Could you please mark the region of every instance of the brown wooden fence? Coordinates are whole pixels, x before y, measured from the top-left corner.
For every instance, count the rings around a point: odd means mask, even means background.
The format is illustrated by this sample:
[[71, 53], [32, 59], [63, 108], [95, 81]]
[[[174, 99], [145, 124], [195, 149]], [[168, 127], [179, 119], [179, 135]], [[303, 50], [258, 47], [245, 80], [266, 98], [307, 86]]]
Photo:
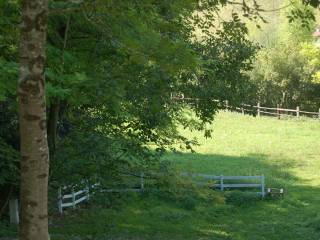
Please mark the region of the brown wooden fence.
[[[279, 105], [275, 107], [267, 107], [263, 106], [259, 103], [256, 104], [258, 105], [242, 104], [239, 106], [233, 106], [229, 104], [228, 100], [222, 101], [213, 99], [215, 100], [210, 100], [215, 102], [219, 105], [221, 109], [227, 109], [227, 110], [240, 112], [244, 114], [248, 114], [248, 113], [256, 115], [259, 117], [263, 115], [272, 116], [276, 117], [280, 119], [283, 116], [287, 116], [299, 118], [300, 117], [307, 117], [316, 119], [320, 119], [320, 107], [317, 112], [305, 111], [301, 110], [299, 106], [294, 109], [288, 109], [284, 108]], [[201, 101], [204, 99], [194, 98], [187, 98], [183, 95], [175, 96], [171, 95], [171, 100], [189, 104], [197, 104]]]

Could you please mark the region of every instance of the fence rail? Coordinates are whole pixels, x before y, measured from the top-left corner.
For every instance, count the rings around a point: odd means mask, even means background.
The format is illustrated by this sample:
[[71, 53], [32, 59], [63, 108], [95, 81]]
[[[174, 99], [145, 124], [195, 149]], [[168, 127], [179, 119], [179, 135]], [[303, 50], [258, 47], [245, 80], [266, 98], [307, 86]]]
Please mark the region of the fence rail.
[[[278, 106], [275, 108], [270, 107], [266, 107], [260, 106], [259, 102], [256, 106], [252, 106], [257, 109], [257, 114], [259, 117], [261, 113], [269, 115], [275, 115], [279, 117], [283, 116], [283, 115], [299, 117], [303, 114], [307, 117], [319, 118], [320, 120], [320, 108], [318, 112], [302, 111], [298, 105], [296, 108], [297, 109], [288, 109]], [[270, 111], [265, 111], [267, 110], [272, 110]]]
[[[228, 100], [223, 101], [217, 100], [213, 100], [211, 101], [217, 102], [222, 109], [235, 110], [243, 113], [244, 114], [247, 112], [255, 112], [258, 117], [262, 115], [269, 115], [278, 117], [280, 120], [281, 116], [293, 116], [298, 118], [302, 116], [320, 119], [320, 107], [318, 111], [319, 112], [305, 111], [301, 110], [299, 106], [296, 107], [296, 109], [288, 109], [284, 108], [279, 105], [276, 106], [278, 107], [269, 107], [263, 106], [259, 103], [256, 104], [258, 105], [242, 104], [239, 106], [230, 106]], [[179, 101], [185, 103], [189, 103], [191, 102], [196, 104], [200, 101], [202, 101], [205, 99], [193, 98], [187, 98], [182, 94], [178, 96], [171, 95], [171, 100], [175, 101]]]
[[[221, 175], [219, 176], [204, 174], [198, 174], [200, 173], [195, 174], [191, 174], [184, 172], [182, 174], [183, 176], [198, 177], [210, 180], [217, 180], [217, 183], [216, 183], [211, 186], [218, 188], [222, 191], [223, 191], [227, 188], [260, 188], [260, 192], [258, 192], [264, 199], [265, 195], [265, 179], [264, 175], [256, 176], [225, 176]], [[245, 183], [238, 183], [240, 182], [234, 183], [226, 182], [226, 180], [242, 180], [240, 181], [247, 180], [256, 180], [256, 183], [249, 182]]]
[[71, 193], [62, 195], [62, 188], [59, 188], [58, 193], [58, 208], [60, 213], [63, 213], [63, 209], [66, 208], [70, 207], [74, 208], [80, 203], [85, 201], [89, 201], [90, 196], [89, 193], [89, 189], [87, 186], [85, 189], [74, 192], [74, 188], [73, 187]]

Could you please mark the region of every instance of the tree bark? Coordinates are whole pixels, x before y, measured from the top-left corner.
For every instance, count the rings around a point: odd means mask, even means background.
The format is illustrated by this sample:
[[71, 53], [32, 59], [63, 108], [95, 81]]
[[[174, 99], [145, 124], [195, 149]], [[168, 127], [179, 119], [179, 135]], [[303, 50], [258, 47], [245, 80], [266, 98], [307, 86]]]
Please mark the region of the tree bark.
[[21, 147], [21, 185], [20, 190], [21, 212], [20, 240], [49, 240], [48, 227], [47, 194], [48, 188], [49, 154], [48, 149], [46, 125], [45, 81], [44, 71], [45, 65], [46, 40], [48, 7], [48, 0], [22, 0], [22, 15], [20, 65], [20, 76], [18, 86]]

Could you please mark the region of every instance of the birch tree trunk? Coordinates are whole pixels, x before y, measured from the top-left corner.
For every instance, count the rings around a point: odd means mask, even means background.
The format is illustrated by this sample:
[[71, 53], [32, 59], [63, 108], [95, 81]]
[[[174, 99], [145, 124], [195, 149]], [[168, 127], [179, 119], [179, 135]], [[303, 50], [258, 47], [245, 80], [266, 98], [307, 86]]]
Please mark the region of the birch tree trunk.
[[48, 227], [47, 198], [48, 182], [49, 158], [46, 125], [45, 83], [44, 69], [45, 67], [46, 38], [48, 9], [48, 0], [22, 0], [22, 14], [20, 66], [20, 75], [18, 87], [20, 118], [21, 152], [21, 190], [20, 194], [21, 204], [21, 217], [20, 240], [49, 240]]

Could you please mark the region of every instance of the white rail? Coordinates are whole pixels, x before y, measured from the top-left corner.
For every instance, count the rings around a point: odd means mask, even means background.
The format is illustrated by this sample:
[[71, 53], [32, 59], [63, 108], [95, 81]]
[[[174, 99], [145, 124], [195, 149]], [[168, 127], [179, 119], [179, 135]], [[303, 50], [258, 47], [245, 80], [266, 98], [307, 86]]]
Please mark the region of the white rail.
[[60, 187], [58, 191], [58, 208], [60, 213], [62, 214], [64, 208], [68, 208], [70, 207], [75, 208], [77, 204], [82, 203], [80, 202], [88, 201], [90, 197], [89, 190], [88, 186], [84, 189], [76, 192], [75, 193], [74, 188], [72, 188], [72, 192], [68, 194], [62, 194], [62, 188]]

